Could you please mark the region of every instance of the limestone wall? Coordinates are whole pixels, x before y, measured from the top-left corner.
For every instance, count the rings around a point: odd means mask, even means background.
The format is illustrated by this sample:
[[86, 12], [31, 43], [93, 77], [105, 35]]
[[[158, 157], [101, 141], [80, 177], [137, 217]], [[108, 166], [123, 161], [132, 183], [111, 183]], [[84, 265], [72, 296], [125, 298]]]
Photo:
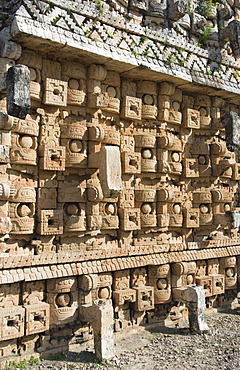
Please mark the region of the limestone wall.
[[239, 242], [238, 182], [240, 177], [240, 166], [238, 162], [239, 126], [238, 39], [234, 39], [239, 26], [237, 3], [185, 3], [127, 2], [33, 1], [25, 0], [2, 5], [0, 60], [0, 269], [0, 353], [2, 360], [39, 354], [43, 356], [68, 349], [70, 343], [82, 342], [91, 337], [93, 328], [97, 330], [93, 315], [95, 301], [102, 300], [111, 308], [107, 312], [116, 332], [142, 324], [161, 323], [168, 317], [179, 321], [188, 311], [179, 298], [188, 285], [196, 284], [204, 288], [208, 307], [225, 305], [236, 297]]

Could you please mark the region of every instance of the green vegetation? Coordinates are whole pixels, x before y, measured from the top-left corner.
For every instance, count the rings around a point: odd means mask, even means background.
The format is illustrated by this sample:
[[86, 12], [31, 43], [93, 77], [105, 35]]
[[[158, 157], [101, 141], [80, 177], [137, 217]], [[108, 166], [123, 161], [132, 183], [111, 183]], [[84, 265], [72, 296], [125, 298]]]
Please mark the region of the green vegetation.
[[203, 16], [207, 19], [208, 19], [211, 14], [215, 9], [215, 7], [220, 3], [210, 0], [203, 0], [196, 8], [196, 12]]
[[30, 365], [34, 366], [35, 365], [38, 363], [39, 359], [34, 357], [35, 356], [31, 356], [29, 360]]
[[238, 80], [240, 76], [240, 73], [237, 69], [233, 74], [234, 78], [237, 80]]
[[56, 24], [61, 18], [60, 14], [58, 17], [57, 15], [57, 17], [53, 19], [53, 23]]
[[63, 354], [55, 354], [51, 356], [51, 360], [56, 361], [63, 360], [67, 357]]
[[32, 366], [37, 365], [39, 361], [39, 359], [34, 357], [35, 356], [31, 356], [29, 360], [25, 359], [24, 359], [19, 362], [14, 361], [10, 361], [8, 364], [8, 369], [27, 369], [27, 366], [31, 365]]
[[209, 37], [210, 31], [212, 27], [213, 26], [205, 26], [204, 29], [204, 31], [202, 35], [200, 35], [199, 40], [199, 42], [197, 46], [202, 47], [206, 46], [208, 37]]
[[140, 37], [139, 46], [143, 44], [144, 42], [148, 40], [148, 37], [146, 36], [142, 36]]
[[179, 53], [174, 51], [170, 53], [165, 63], [168, 65], [172, 63], [178, 64], [180, 66], [184, 66], [184, 59], [181, 54], [179, 56]]
[[[131, 53], [136, 56], [137, 56], [137, 52], [138, 51], [134, 50], [134, 47], [139, 47], [145, 43], [148, 39], [148, 37], [143, 35], [140, 38], [138, 44], [136, 41], [132, 40], [131, 44], [131, 48], [132, 46], [133, 50], [131, 50]], [[147, 56], [148, 55], [150, 51], [148, 50], [144, 50], [142, 54], [145, 56]]]
[[94, 363], [94, 367], [97, 368], [103, 366], [105, 366], [109, 365], [109, 364], [105, 358], [101, 359], [103, 360], [99, 360]]
[[114, 38], [114, 35], [112, 34], [106, 29], [106, 32], [109, 37]]
[[27, 361], [28, 360], [24, 359], [18, 363], [14, 361], [10, 361], [8, 365], [9, 365], [9, 368], [20, 369], [27, 369]]
[[103, 15], [103, 4], [101, 0], [95, 0], [95, 3], [96, 7], [101, 15], [102, 13]]

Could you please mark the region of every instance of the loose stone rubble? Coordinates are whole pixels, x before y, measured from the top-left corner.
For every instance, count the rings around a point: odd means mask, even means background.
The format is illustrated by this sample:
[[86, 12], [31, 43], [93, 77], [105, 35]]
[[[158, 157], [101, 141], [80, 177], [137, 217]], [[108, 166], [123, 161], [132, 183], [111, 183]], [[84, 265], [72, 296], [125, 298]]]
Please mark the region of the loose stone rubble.
[[2, 363], [21, 358], [43, 357], [69, 350], [70, 344], [80, 344], [94, 337], [96, 358], [107, 358], [113, 356], [114, 334], [141, 325], [163, 325], [165, 319], [189, 317], [192, 330], [205, 332], [203, 290], [207, 308], [229, 305], [236, 296], [240, 249], [239, 228], [240, 223], [238, 182], [240, 178], [239, 147], [239, 114], [240, 54], [239, 29], [240, 6], [237, 1], [162, 1], [108, 0], [104, 1], [64, 0], [11, 0], [0, 3], [0, 267], [0, 354]]

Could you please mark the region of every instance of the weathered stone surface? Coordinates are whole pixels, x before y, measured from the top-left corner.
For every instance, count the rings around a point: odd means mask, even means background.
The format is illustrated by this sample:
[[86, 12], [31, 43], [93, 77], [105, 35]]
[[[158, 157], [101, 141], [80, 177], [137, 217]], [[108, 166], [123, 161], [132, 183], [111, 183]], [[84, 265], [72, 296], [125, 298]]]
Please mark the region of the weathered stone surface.
[[188, 287], [187, 292], [188, 298], [188, 304], [187, 304], [189, 312], [189, 319], [190, 329], [192, 333], [196, 333], [200, 334], [204, 332], [209, 330], [209, 328], [206, 322], [205, 313], [205, 296], [203, 288], [199, 286], [191, 286], [193, 287]]
[[204, 332], [204, 299], [209, 308], [229, 304], [236, 297], [240, 263], [238, 182], [240, 178], [239, 149], [239, 22], [240, 14], [238, 2], [221, 4], [197, 0], [188, 4], [181, 1], [170, 2], [136, 1], [94, 2], [54, 0], [30, 1], [1, 1], [0, 27], [1, 31], [0, 56], [0, 273], [0, 351], [5, 358], [13, 351], [22, 355], [34, 355], [34, 351], [43, 356], [67, 350], [69, 342], [89, 339], [94, 330], [96, 356], [100, 359], [113, 356], [113, 332], [123, 331], [139, 325], [156, 324], [166, 319], [178, 321], [188, 314], [193, 332]]
[[8, 114], [16, 117], [24, 119], [28, 113], [30, 106], [30, 94], [29, 77], [30, 79], [29, 69], [25, 66], [21, 65], [17, 65], [8, 69], [6, 77], [6, 88], [7, 110]]
[[93, 302], [92, 306], [87, 306], [89, 305], [82, 306], [83, 314], [83, 319], [91, 323], [94, 331], [94, 342], [95, 354], [98, 359], [101, 360], [104, 358], [108, 359], [112, 357], [114, 353], [114, 343], [113, 320], [113, 307], [109, 303], [109, 302], [103, 299], [98, 300]]
[[240, 143], [240, 118], [238, 114], [236, 112], [230, 111], [229, 113], [225, 113], [225, 114], [222, 119], [222, 123], [225, 128], [226, 132], [226, 143], [228, 150], [232, 151], [237, 150], [239, 149]]
[[99, 177], [103, 192], [105, 198], [115, 198], [120, 194], [122, 190], [121, 169], [121, 165], [120, 152], [118, 146], [106, 146], [100, 150], [99, 157]]

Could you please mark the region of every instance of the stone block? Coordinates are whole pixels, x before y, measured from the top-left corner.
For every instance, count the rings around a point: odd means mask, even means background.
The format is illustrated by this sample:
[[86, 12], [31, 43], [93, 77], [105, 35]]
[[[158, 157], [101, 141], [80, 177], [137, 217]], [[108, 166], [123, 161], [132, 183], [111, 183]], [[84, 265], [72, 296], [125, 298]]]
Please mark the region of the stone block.
[[68, 88], [67, 83], [68, 82], [50, 78], [46, 78], [45, 83], [44, 104], [46, 104], [56, 106], [66, 106], [67, 104], [67, 90]]
[[138, 98], [129, 96], [125, 96], [122, 102], [121, 114], [122, 118], [128, 119], [131, 120], [141, 120], [142, 118], [142, 100]]
[[140, 153], [122, 152], [122, 161], [123, 173], [137, 174], [141, 173], [141, 155]]
[[85, 168], [87, 167], [87, 144], [86, 142], [75, 139], [71, 140], [72, 139], [62, 139], [61, 141], [62, 147], [63, 145], [66, 149], [66, 167]]
[[184, 227], [189, 228], [198, 228], [199, 226], [199, 209], [195, 209], [193, 208], [191, 209], [185, 209], [184, 212]]
[[36, 282], [32, 282], [24, 283], [23, 288], [22, 298], [24, 306], [25, 305], [32, 305], [40, 303], [44, 298], [44, 293], [45, 285], [43, 281], [34, 281]]
[[159, 227], [164, 227], [164, 228], [169, 226], [170, 222], [170, 215], [168, 214], [158, 214], [157, 217], [157, 222]]
[[197, 160], [194, 158], [185, 158], [187, 159], [183, 159], [183, 175], [187, 178], [194, 178], [199, 177], [199, 172]]
[[47, 302], [50, 306], [50, 327], [54, 327], [57, 325], [65, 325], [75, 321], [78, 315], [78, 292], [77, 291], [73, 292], [68, 292], [56, 294], [54, 293], [47, 293]]
[[196, 280], [196, 285], [201, 286], [203, 287], [205, 295], [205, 297], [209, 297], [213, 295], [213, 284], [212, 277], [210, 276], [202, 276], [200, 277], [196, 277], [195, 282]]
[[235, 163], [232, 168], [233, 172], [232, 179], [238, 181], [240, 180], [240, 165], [239, 163]]
[[196, 110], [188, 108], [184, 111], [183, 116], [183, 124], [185, 128], [200, 129], [200, 112]]
[[154, 308], [154, 288], [149, 286], [143, 286], [141, 287], [135, 287], [134, 290], [136, 290], [136, 302], [134, 303], [134, 307], [136, 311], [141, 311], [150, 310]]
[[36, 201], [36, 190], [34, 187], [26, 186], [16, 186], [12, 188], [11, 193], [12, 191], [11, 202], [18, 203], [35, 203]]
[[57, 193], [56, 188], [46, 188], [42, 187], [38, 189], [38, 193], [37, 197], [38, 201], [38, 208], [43, 209], [50, 209], [48, 208], [55, 209], [57, 206]]
[[172, 124], [181, 125], [182, 121], [182, 113], [173, 109], [169, 109], [169, 111], [168, 122]]
[[129, 288], [127, 289], [126, 289], [115, 291], [113, 293], [113, 298], [115, 302], [115, 304], [119, 306], [120, 305], [124, 305], [125, 303], [134, 302], [136, 301], [136, 290]]
[[150, 134], [140, 134], [134, 135], [135, 142], [135, 146], [138, 148], [155, 148], [156, 144], [156, 139], [155, 135], [153, 135], [149, 133]]
[[177, 21], [184, 16], [187, 12], [187, 7], [185, 2], [180, 0], [180, 1], [173, 2], [169, 8], [169, 18], [172, 20]]
[[26, 314], [26, 321], [25, 328], [27, 337], [29, 335], [30, 335], [42, 332], [48, 330], [49, 330], [49, 324], [50, 308], [49, 304], [42, 302], [39, 303], [25, 306]]
[[10, 163], [10, 148], [8, 146], [4, 145], [0, 145], [0, 163]]
[[10, 233], [12, 229], [12, 225], [11, 218], [9, 217], [0, 217], [0, 234], [8, 234]]
[[30, 74], [29, 70], [26, 66], [22, 65], [18, 65], [9, 68], [6, 75], [6, 90], [7, 108], [7, 112], [9, 115], [23, 119], [25, 119], [26, 115], [27, 115], [30, 108]]
[[173, 213], [169, 214], [169, 226], [174, 227], [182, 227], [183, 223], [183, 215], [181, 214], [171, 214]]
[[10, 160], [12, 164], [19, 164], [36, 165], [37, 163], [37, 154], [36, 150], [37, 146], [37, 142], [36, 137], [32, 137], [27, 135], [20, 135], [16, 133], [12, 133], [12, 143], [10, 153]]
[[88, 215], [87, 218], [87, 223], [88, 229], [93, 230], [97, 230], [101, 229], [102, 223], [102, 216], [98, 215]]
[[212, 275], [212, 289], [213, 295], [223, 294], [225, 290], [225, 279], [224, 275], [219, 274], [217, 275]]
[[86, 219], [85, 215], [86, 215], [85, 209], [85, 205], [84, 203], [80, 203], [74, 202], [76, 203], [65, 203], [63, 206], [63, 215], [64, 231], [72, 231], [70, 232], [77, 231], [82, 231], [86, 229]]
[[190, 330], [192, 333], [196, 333], [200, 334], [209, 330], [208, 326], [206, 322], [205, 313], [206, 306], [205, 305], [205, 297], [203, 288], [200, 286], [190, 286], [192, 287], [188, 287], [186, 293], [187, 305], [189, 313], [189, 318]]
[[105, 146], [100, 150], [99, 155], [99, 178], [101, 185], [104, 197], [109, 198], [118, 196], [122, 190], [121, 167], [120, 151], [118, 147], [114, 146]]
[[24, 326], [25, 310], [23, 307], [19, 306], [14, 306], [16, 307], [6, 308], [0, 308], [0, 341], [4, 341], [21, 337], [24, 335]]
[[140, 210], [136, 208], [128, 209], [124, 208], [126, 209], [119, 209], [120, 224], [122, 229], [126, 231], [136, 230], [140, 230], [141, 226], [140, 214]]
[[155, 268], [151, 267], [150, 275], [149, 280], [149, 285], [153, 286], [154, 288], [154, 303], [157, 304], [162, 304], [171, 301], [171, 283], [169, 265], [164, 265], [169, 267], [168, 268], [168, 272], [166, 273], [161, 273], [154, 274], [152, 273]]
[[107, 77], [107, 69], [103, 66], [99, 64], [91, 64], [89, 68], [88, 69], [88, 78], [91, 79], [102, 81]]
[[91, 323], [94, 331], [94, 342], [95, 354], [98, 359], [108, 358], [112, 357], [113, 351], [114, 342], [113, 329], [113, 309], [111, 305], [108, 301], [103, 299], [95, 300], [92, 305], [86, 305], [82, 306], [83, 316], [86, 321]]
[[0, 355], [1, 357], [5, 357], [13, 355], [16, 355], [18, 350], [17, 339], [15, 339], [6, 341], [0, 343]]
[[40, 168], [44, 170], [57, 171], [63, 171], [65, 168], [65, 162], [66, 152], [65, 147], [61, 146], [56, 147], [52, 147], [46, 146], [43, 150], [43, 156], [40, 160]]
[[3, 308], [9, 308], [14, 307], [19, 305], [19, 301], [20, 287], [19, 283], [14, 283], [16, 284], [3, 284], [1, 285], [0, 294], [1, 298], [0, 303], [0, 307]]
[[41, 235], [55, 235], [62, 234], [63, 232], [63, 215], [62, 211], [58, 210], [42, 210], [38, 211], [38, 233]]
[[226, 135], [226, 143], [228, 150], [233, 151], [239, 149], [240, 141], [240, 118], [236, 112], [231, 111], [229, 112], [224, 114], [221, 121], [224, 127], [225, 127]]
[[[74, 80], [76, 84], [77, 86], [78, 84], [78, 89], [70, 88], [68, 86], [67, 93], [67, 102], [69, 105], [84, 106], [86, 105], [86, 85], [85, 81], [81, 80], [80, 81]], [[71, 79], [69, 82], [69, 83], [73, 83]]]

